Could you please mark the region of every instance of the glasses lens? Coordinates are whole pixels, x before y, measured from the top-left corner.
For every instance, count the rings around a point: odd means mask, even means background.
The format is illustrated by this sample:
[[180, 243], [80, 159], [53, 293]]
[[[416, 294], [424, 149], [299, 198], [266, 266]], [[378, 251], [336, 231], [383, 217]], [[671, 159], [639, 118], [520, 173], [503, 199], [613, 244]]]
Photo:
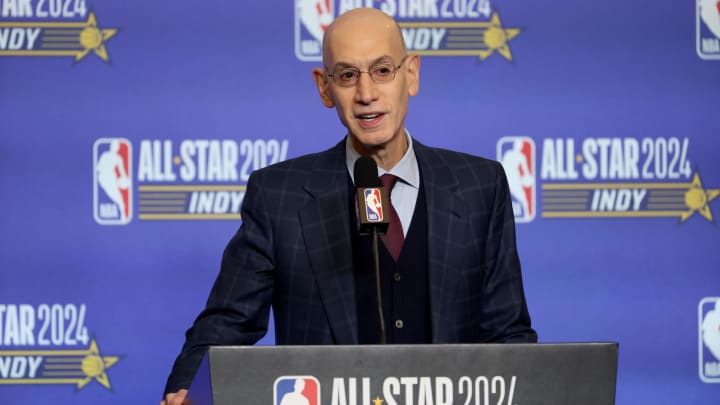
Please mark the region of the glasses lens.
[[374, 66], [370, 69], [370, 73], [372, 78], [375, 82], [385, 82], [389, 81], [393, 79], [395, 75], [395, 66], [391, 64], [379, 64]]
[[357, 81], [359, 77], [360, 73], [357, 69], [346, 68], [335, 72], [334, 75], [335, 80], [339, 85], [344, 86], [353, 86]]

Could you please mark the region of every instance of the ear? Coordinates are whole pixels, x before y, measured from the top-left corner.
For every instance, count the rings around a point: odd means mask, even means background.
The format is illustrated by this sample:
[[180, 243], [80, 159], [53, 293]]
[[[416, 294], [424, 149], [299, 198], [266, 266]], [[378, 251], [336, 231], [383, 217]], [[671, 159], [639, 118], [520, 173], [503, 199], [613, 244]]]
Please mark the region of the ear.
[[409, 96], [415, 96], [419, 92], [420, 64], [420, 56], [416, 54], [409, 55], [406, 63], [407, 68], [408, 88], [408, 92]]
[[334, 102], [330, 94], [329, 85], [330, 84], [328, 78], [325, 73], [324, 69], [318, 68], [314, 68], [312, 72], [313, 79], [318, 89], [321, 100], [324, 105], [328, 108], [334, 108]]

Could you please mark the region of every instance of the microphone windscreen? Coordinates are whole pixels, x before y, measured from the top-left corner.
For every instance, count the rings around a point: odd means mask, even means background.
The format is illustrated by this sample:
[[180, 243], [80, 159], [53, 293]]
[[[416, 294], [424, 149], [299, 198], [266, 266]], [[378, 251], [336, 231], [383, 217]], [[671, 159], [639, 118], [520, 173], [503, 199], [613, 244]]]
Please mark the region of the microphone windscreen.
[[366, 156], [362, 156], [356, 160], [354, 167], [354, 179], [356, 188], [361, 188], [380, 187], [381, 185], [378, 175], [377, 164], [373, 158]]

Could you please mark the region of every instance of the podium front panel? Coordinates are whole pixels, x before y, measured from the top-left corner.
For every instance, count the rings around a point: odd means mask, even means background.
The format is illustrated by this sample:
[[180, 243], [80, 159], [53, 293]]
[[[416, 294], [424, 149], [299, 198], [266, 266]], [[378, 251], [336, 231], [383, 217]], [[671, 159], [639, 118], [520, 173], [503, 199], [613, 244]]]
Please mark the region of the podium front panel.
[[[616, 343], [584, 343], [580, 344], [518, 344], [438, 345], [338, 346], [217, 347], [211, 347], [190, 391], [193, 405], [266, 404], [287, 405], [298, 404], [363, 405], [447, 405], [455, 404], [497, 405], [614, 405], [618, 349]], [[199, 388], [211, 386], [210, 390]]]

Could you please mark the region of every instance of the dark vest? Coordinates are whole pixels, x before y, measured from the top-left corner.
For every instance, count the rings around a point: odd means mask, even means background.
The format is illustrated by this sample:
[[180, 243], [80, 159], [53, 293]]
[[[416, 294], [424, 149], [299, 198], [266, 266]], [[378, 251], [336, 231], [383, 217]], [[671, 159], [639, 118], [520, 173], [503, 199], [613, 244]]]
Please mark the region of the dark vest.
[[[392, 258], [381, 239], [378, 240], [383, 308], [386, 330], [387, 343], [402, 344], [431, 343], [430, 313], [429, 306], [427, 228], [427, 208], [424, 189], [421, 183], [413, 216], [397, 264]], [[351, 228], [353, 235], [353, 253], [355, 276], [355, 291], [358, 320], [358, 336], [360, 344], [376, 344], [380, 342], [380, 327], [376, 296], [376, 287], [371, 236], [358, 235], [357, 217], [351, 216]], [[355, 212], [355, 190], [351, 183], [351, 212]]]

